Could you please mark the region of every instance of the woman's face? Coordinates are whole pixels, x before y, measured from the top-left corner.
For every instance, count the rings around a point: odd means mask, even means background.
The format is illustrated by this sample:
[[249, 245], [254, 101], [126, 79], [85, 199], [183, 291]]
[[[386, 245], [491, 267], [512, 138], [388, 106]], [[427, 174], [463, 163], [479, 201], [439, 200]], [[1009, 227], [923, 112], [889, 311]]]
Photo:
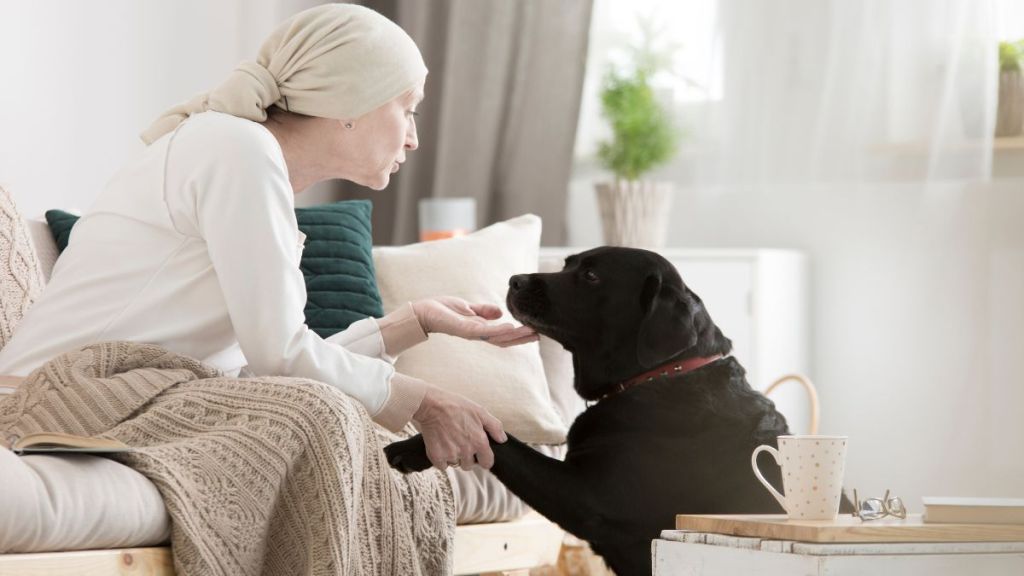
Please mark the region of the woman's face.
[[[415, 109], [424, 96], [422, 84], [360, 117], [350, 121], [337, 121], [340, 138], [336, 141], [340, 149], [335, 152], [334, 157], [337, 161], [337, 176], [377, 190], [384, 189], [389, 183], [391, 174], [397, 172], [406, 158], [406, 151], [417, 149], [418, 143], [415, 116]], [[352, 123], [352, 129], [345, 126], [348, 122]]]

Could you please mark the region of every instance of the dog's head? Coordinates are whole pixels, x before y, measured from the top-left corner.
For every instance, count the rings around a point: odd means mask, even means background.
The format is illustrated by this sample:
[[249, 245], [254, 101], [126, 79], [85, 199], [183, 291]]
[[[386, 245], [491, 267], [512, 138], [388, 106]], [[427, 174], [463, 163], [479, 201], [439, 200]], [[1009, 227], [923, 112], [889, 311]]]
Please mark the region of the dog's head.
[[515, 319], [560, 343], [574, 355], [577, 392], [585, 399], [596, 399], [610, 386], [671, 360], [728, 353], [732, 344], [713, 323], [700, 298], [684, 284], [674, 266], [660, 255], [646, 250], [616, 247], [601, 247], [568, 257], [562, 272], [519, 275], [510, 278], [507, 305]]

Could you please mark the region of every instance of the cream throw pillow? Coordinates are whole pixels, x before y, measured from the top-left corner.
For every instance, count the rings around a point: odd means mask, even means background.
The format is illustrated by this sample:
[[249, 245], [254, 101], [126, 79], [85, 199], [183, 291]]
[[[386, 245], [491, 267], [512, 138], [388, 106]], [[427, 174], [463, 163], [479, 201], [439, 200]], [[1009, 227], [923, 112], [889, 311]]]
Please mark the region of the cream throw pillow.
[[[444, 295], [458, 296], [472, 302], [494, 303], [502, 308], [506, 319], [511, 320], [505, 304], [508, 281], [513, 274], [536, 272], [542, 221], [536, 215], [526, 215], [493, 225], [463, 237], [419, 243], [400, 247], [378, 247], [373, 250], [378, 285], [386, 314], [408, 301]], [[397, 359], [396, 370], [463, 395], [483, 405], [503, 423], [505, 430], [527, 443], [550, 444], [565, 442], [566, 428], [551, 400], [537, 343], [501, 348], [482, 342], [469, 341], [441, 334], [431, 334], [428, 341], [405, 352]]]

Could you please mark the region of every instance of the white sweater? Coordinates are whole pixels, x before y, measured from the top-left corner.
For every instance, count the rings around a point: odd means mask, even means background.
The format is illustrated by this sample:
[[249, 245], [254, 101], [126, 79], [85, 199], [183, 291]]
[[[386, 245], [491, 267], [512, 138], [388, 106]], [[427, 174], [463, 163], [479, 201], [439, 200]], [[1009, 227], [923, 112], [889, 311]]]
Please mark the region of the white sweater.
[[394, 374], [393, 358], [401, 349], [426, 338], [408, 306], [379, 322], [366, 318], [325, 341], [304, 324], [305, 286], [299, 266], [302, 242], [294, 213], [294, 196], [283, 155], [275, 137], [260, 124], [214, 111], [196, 115], [149, 146], [118, 173], [74, 227], [69, 246], [57, 261], [49, 285], [21, 322], [12, 339], [0, 352], [0, 374], [25, 375], [56, 355], [92, 343], [113, 340], [146, 341], [201, 360], [234, 375], [245, 365], [252, 374], [304, 377], [332, 384], [360, 401], [378, 422], [394, 430], [407, 423], [423, 398], [424, 383]]

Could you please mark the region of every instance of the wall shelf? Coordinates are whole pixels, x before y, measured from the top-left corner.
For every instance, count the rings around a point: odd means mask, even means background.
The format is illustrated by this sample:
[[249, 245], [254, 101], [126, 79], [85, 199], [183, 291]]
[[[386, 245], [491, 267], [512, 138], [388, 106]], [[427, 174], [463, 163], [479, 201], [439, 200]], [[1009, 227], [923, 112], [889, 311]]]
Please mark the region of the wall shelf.
[[993, 146], [994, 150], [1019, 150], [1024, 149], [1024, 136], [1016, 136], [1012, 137], [996, 137], [993, 141]]

